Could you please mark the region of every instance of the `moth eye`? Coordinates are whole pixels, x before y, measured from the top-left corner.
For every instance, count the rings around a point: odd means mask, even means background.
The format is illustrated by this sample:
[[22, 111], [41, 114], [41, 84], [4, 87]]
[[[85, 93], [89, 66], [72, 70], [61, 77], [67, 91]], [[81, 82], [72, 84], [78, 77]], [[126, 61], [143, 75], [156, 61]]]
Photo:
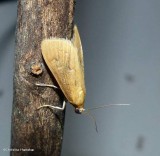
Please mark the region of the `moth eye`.
[[81, 107], [82, 108], [75, 108], [75, 112], [78, 114], [82, 114], [85, 110], [85, 109]]
[[79, 108], [75, 108], [75, 113], [80, 114], [82, 113]]

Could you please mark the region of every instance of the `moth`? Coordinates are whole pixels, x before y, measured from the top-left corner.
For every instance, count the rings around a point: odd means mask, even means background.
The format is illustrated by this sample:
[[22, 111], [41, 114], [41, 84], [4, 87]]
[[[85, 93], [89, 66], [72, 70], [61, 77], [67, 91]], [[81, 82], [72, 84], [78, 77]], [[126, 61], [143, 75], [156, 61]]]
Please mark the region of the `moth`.
[[[70, 40], [62, 38], [56, 38], [44, 39], [41, 44], [41, 48], [43, 57], [52, 74], [53, 74], [59, 86], [69, 103], [73, 105], [75, 108], [75, 112], [80, 114], [85, 111], [84, 107], [84, 103], [86, 94], [85, 82], [84, 77], [84, 70], [83, 51], [81, 41], [77, 26], [75, 24], [73, 31], [73, 36], [72, 40]], [[65, 101], [63, 102], [63, 106], [62, 108], [49, 105], [44, 105], [40, 107], [47, 107], [61, 109], [63, 110], [65, 106]], [[56, 88], [55, 86], [51, 85], [40, 84], [36, 84], [36, 85], [41, 86], [47, 86]]]
[[[43, 57], [52, 74], [53, 74], [59, 86], [69, 103], [73, 105], [75, 108], [75, 112], [79, 114], [83, 113], [84, 111], [89, 114], [88, 110], [96, 109], [106, 107], [112, 105], [130, 105], [128, 104], [110, 104], [102, 106], [91, 108], [86, 111], [85, 111], [84, 107], [84, 103], [86, 94], [85, 82], [84, 77], [84, 70], [83, 51], [81, 41], [77, 26], [75, 24], [73, 31], [73, 36], [72, 40], [70, 40], [62, 38], [56, 38], [44, 39], [41, 44], [41, 48]], [[58, 107], [50, 105], [45, 105], [38, 107], [40, 108], [45, 107], [49, 107], [53, 109], [55, 109], [64, 110], [66, 102], [64, 99], [63, 105], [62, 107]], [[38, 84], [35, 85], [40, 86], [45, 86], [57, 88], [57, 87], [53, 85], [41, 84], [36, 83]]]

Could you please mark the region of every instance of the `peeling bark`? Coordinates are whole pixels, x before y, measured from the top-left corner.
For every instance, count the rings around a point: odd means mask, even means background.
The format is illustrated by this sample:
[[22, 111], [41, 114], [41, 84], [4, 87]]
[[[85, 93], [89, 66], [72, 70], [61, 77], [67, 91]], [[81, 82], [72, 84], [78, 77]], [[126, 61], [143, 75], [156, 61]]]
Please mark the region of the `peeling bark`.
[[[12, 132], [11, 149], [19, 151], [11, 151], [11, 156], [30, 156], [28, 155], [37, 156], [60, 156], [62, 141], [63, 137], [64, 117], [64, 111], [59, 111], [57, 110], [53, 111], [47, 108], [37, 110], [38, 107], [45, 104], [57, 106], [62, 106], [63, 99], [63, 95], [60, 90], [56, 90], [52, 88], [44, 87], [39, 87], [34, 84], [36, 83], [57, 84], [53, 76], [49, 71], [47, 67], [42, 58], [40, 46], [41, 42], [44, 38], [56, 37], [67, 38], [71, 39], [73, 24], [74, 0], [18, 0], [18, 13], [17, 26], [16, 39], [15, 62], [14, 89], [14, 95], [12, 117]], [[29, 148], [32, 151], [28, 151]]]

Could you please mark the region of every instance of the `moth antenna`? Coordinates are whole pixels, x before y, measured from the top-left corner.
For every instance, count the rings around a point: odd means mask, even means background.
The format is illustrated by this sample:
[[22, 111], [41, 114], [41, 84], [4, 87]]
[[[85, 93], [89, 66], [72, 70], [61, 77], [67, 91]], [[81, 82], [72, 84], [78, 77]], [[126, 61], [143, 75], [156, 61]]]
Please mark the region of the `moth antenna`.
[[89, 110], [86, 110], [82, 113], [85, 115], [89, 116], [90, 118], [90, 120], [91, 118], [94, 123], [97, 134], [98, 132], [98, 128], [95, 117], [91, 114]]
[[106, 107], [115, 106], [129, 106], [131, 104], [106, 104], [108, 105], [104, 105], [100, 106], [87, 109], [88, 110], [93, 110]]

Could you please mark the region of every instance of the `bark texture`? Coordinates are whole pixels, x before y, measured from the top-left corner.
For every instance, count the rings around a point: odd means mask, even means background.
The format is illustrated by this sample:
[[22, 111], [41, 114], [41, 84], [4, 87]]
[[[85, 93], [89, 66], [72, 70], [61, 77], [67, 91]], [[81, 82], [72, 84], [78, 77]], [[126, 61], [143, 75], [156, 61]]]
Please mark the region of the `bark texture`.
[[74, 0], [18, 0], [18, 15], [17, 22], [15, 62], [14, 89], [13, 111], [12, 114], [12, 127], [11, 150], [12, 148], [11, 155], [14, 156], [60, 156], [62, 141], [63, 137], [64, 117], [64, 111], [53, 111], [47, 108], [43, 108], [39, 110], [36, 109], [41, 105], [48, 104], [58, 106], [62, 106], [63, 96], [60, 90], [56, 90], [51, 88], [43, 87], [37, 87], [34, 83], [40, 83], [53, 84], [57, 85], [52, 75], [49, 71], [47, 67], [42, 58], [40, 44], [43, 39], [52, 37], [71, 38], [73, 25]]

